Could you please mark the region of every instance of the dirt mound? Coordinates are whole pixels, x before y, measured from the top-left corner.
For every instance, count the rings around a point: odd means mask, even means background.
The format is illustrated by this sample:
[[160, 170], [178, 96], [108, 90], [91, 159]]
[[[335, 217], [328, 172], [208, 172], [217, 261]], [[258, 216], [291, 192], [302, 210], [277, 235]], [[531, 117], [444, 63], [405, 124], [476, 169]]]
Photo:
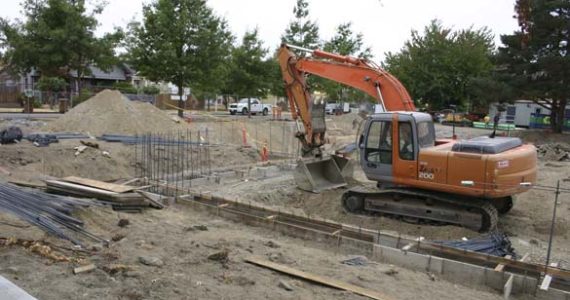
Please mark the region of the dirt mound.
[[536, 145], [537, 149], [538, 155], [541, 159], [549, 161], [570, 161], [570, 144], [564, 143], [546, 143], [548, 144]]
[[130, 100], [125, 97], [118, 91], [104, 90], [91, 98], [75, 107], [57, 120], [48, 125], [47, 129], [52, 131], [79, 132], [86, 133], [97, 136], [104, 134], [125, 134], [129, 135], [152, 132], [164, 132], [187, 128], [185, 124], [180, 122], [177, 117], [171, 116], [150, 104]]

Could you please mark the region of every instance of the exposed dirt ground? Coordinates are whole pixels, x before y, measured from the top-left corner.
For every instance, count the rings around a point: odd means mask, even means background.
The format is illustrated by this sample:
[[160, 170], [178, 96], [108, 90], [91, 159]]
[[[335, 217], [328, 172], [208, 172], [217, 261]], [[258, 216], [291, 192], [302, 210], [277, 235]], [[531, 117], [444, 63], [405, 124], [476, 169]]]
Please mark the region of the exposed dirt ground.
[[[83, 259], [82, 264], [94, 263], [98, 268], [90, 272], [72, 275], [72, 267], [78, 265], [73, 263], [54, 263], [46, 258], [17, 246], [0, 247], [0, 273], [39, 299], [261, 299], [368, 299], [363, 297], [304, 281], [245, 263], [242, 259], [252, 256], [282, 264], [301, 270], [338, 279], [379, 292], [393, 299], [471, 299], [502, 299], [496, 291], [472, 289], [437, 279], [433, 280], [425, 273], [412, 271], [388, 265], [373, 263], [367, 266], [347, 266], [339, 262], [352, 257], [321, 249], [310, 241], [288, 238], [268, 230], [250, 227], [216, 218], [184, 207], [170, 207], [165, 210], [149, 210], [142, 214], [119, 214], [106, 209], [92, 208], [77, 215], [87, 222], [88, 229], [104, 237], [125, 236], [121, 241], [111, 243], [109, 248], [100, 248], [88, 254], [59, 249], [59, 253]], [[3, 235], [29, 239], [42, 239], [55, 245], [62, 245], [61, 241], [44, 235], [41, 231], [33, 227], [22, 229], [0, 224]], [[207, 257], [226, 250], [230, 252], [228, 262], [213, 261]], [[0, 214], [1, 221], [19, 225], [25, 224]], [[127, 218], [131, 224], [123, 228], [116, 225], [120, 218]], [[292, 286], [293, 291], [288, 291], [279, 286], [281, 280]], [[157, 266], [149, 266], [140, 262], [142, 258], [153, 261]], [[195, 224], [206, 226], [207, 232], [194, 228]]]
[[[62, 254], [84, 258], [82, 263], [93, 262], [99, 267], [92, 272], [73, 275], [72, 268], [77, 263], [55, 262], [17, 246], [0, 247], [0, 273], [40, 299], [366, 299], [359, 296], [295, 279], [245, 263], [242, 258], [252, 255], [272, 260], [303, 270], [332, 277], [381, 292], [395, 299], [501, 299], [497, 291], [476, 290], [437, 279], [433, 282], [427, 274], [379, 264], [357, 267], [343, 265], [339, 262], [348, 257], [326, 250], [311, 242], [288, 238], [269, 231], [229, 222], [179, 205], [162, 210], [148, 210], [141, 214], [119, 214], [107, 208], [91, 208], [75, 214], [86, 222], [86, 229], [106, 238], [121, 235], [125, 237], [108, 248], [95, 247], [89, 254], [62, 249], [71, 247], [68, 243], [48, 236], [35, 227], [17, 228], [28, 225], [10, 216], [0, 213], [0, 237], [49, 241]], [[339, 205], [343, 189], [315, 194], [300, 191], [295, 187], [291, 174], [286, 172], [270, 178], [251, 178], [246, 182], [234, 180], [238, 185], [231, 183], [203, 188], [224, 196], [352, 224], [432, 239], [453, 239], [476, 236], [476, 232], [452, 226], [415, 225], [384, 217], [359, 216], [345, 213]], [[74, 155], [78, 140], [65, 140], [44, 148], [37, 148], [27, 141], [17, 144], [0, 146], [0, 181], [13, 180], [39, 183], [46, 178], [72, 175], [104, 180], [132, 177], [134, 173], [133, 148], [125, 145], [100, 142], [101, 149], [111, 152], [111, 158], [103, 156], [100, 150], [89, 148], [78, 156]], [[290, 137], [295, 124], [261, 119], [215, 122], [224, 118], [213, 118], [188, 124], [175, 122], [168, 116], [159, 116], [168, 126], [160, 131], [209, 128], [211, 142], [216, 143], [211, 154], [213, 167], [223, 167], [260, 161], [255, 150], [267, 142], [275, 156], [295, 158], [298, 149]], [[554, 194], [536, 189], [519, 196], [513, 210], [499, 221], [499, 228], [509, 234], [519, 254], [530, 252], [537, 262], [545, 255]], [[570, 220], [568, 194], [562, 194], [559, 201], [553, 260], [564, 262], [570, 259], [570, 243], [567, 232]], [[329, 117], [327, 124], [331, 147], [337, 148], [354, 141], [360, 118], [355, 114]], [[553, 186], [559, 178], [566, 188], [570, 188], [570, 162], [540, 160], [539, 184]], [[70, 129], [49, 120], [20, 122], [15, 120], [0, 123], [0, 127], [19, 124], [26, 132]], [[522, 135], [525, 140], [543, 142], [569, 142], [568, 135], [538, 139], [539, 134], [526, 132]], [[463, 138], [487, 134], [486, 130], [457, 127], [457, 134]], [[225, 264], [207, 259], [210, 254], [229, 249], [229, 262]], [[148, 266], [141, 263], [139, 257], [160, 259], [163, 266]], [[438, 135], [451, 136], [451, 127], [437, 126]], [[124, 228], [116, 226], [119, 218], [128, 218], [131, 224]], [[281, 279], [293, 286], [292, 292], [278, 286]], [[355, 177], [365, 184], [371, 184], [358, 169]], [[253, 149], [243, 148], [243, 128], [246, 128], [247, 142]], [[193, 229], [192, 225], [207, 225], [208, 231]], [[387, 275], [390, 268], [396, 268], [397, 274]], [[82, 123], [99, 126], [90, 119]], [[119, 265], [128, 271], [116, 271]]]

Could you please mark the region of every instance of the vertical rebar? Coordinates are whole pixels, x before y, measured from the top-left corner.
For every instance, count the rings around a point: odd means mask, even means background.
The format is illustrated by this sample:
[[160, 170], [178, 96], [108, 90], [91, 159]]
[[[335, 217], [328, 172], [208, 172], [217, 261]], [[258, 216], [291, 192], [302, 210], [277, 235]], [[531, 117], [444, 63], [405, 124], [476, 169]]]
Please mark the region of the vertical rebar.
[[558, 180], [556, 189], [555, 194], [554, 203], [553, 214], [551, 224], [549, 240], [545, 267], [545, 271], [547, 270], [549, 265], [551, 253], [552, 243], [553, 239], [555, 222], [557, 209], [558, 202], [558, 198], [560, 193], [560, 180]]
[[[193, 179], [194, 177], [194, 152], [193, 154], [194, 148], [194, 143], [191, 143], [190, 146], [190, 163], [191, 173], [190, 178]], [[192, 134], [189, 130], [190, 140], [192, 140]]]
[[137, 178], [138, 178], [138, 157], [137, 153], [138, 143], [137, 145], [138, 138], [138, 134], [135, 134], [134, 154], [134, 177]]
[[272, 150], [272, 134], [271, 130], [272, 126], [272, 123], [273, 122], [269, 121], [269, 152], [271, 156]]
[[211, 175], [211, 169], [210, 150], [210, 140], [208, 127], [206, 127], [206, 136], [205, 140], [206, 148], [206, 159], [207, 169], [208, 175]]
[[191, 180], [192, 178], [188, 176], [188, 170], [190, 166], [189, 158], [189, 154], [188, 151], [190, 147], [191, 143], [191, 138], [188, 134], [188, 129], [186, 129], [186, 133], [185, 138], [187, 140], [187, 144], [185, 146], [185, 167], [187, 176], [186, 177], [188, 180], [187, 190], [188, 194], [190, 192], [191, 184]]
[[182, 159], [181, 152], [180, 133], [177, 129], [176, 142], [177, 142], [176, 146], [177, 150], [177, 155], [176, 159], [177, 163], [176, 185], [176, 192], [175, 196], [178, 196], [179, 187], [181, 186], [182, 182], [180, 182], [180, 175], [183, 169], [181, 163], [181, 157]]
[[197, 132], [198, 148], [198, 158], [197, 162], [198, 164], [198, 172], [200, 176], [203, 174], [202, 169], [202, 162], [201, 164], [202, 156], [202, 146], [201, 135], [201, 131], [199, 128]]
[[283, 123], [279, 123], [282, 128], [282, 134], [281, 147], [281, 151], [283, 156], [286, 151], [285, 150], [285, 125], [284, 127]]

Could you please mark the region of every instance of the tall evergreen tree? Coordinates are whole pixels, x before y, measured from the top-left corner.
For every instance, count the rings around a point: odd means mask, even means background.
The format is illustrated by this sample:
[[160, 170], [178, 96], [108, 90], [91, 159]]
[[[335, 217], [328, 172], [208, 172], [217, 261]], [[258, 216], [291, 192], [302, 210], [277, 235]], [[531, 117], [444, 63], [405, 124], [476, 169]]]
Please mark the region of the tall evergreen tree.
[[150, 4], [143, 6], [143, 24], [135, 23], [131, 24], [130, 36], [127, 47], [133, 64], [142, 75], [152, 80], [171, 82], [177, 86], [180, 98], [178, 115], [183, 116], [183, 92], [185, 87], [203, 91], [216, 92], [222, 87], [226, 70], [224, 64], [229, 58], [233, 38], [228, 28], [225, 20], [215, 15], [207, 5], [205, 0], [156, 0]]
[[551, 127], [554, 132], [561, 132], [564, 126], [565, 108], [570, 102], [570, 91], [567, 87], [570, 83], [570, 2], [566, 0], [517, 0], [515, 8], [520, 30], [511, 35], [500, 36], [503, 46], [499, 48], [499, 62], [508, 78], [508, 82], [515, 87], [519, 97], [529, 98], [551, 111], [550, 120]]
[[231, 71], [228, 75], [229, 79], [228, 88], [241, 97], [263, 97], [267, 95], [270, 89], [270, 80], [267, 80], [271, 75], [270, 59], [266, 58], [268, 51], [263, 45], [258, 36], [258, 30], [256, 29], [246, 32], [243, 37], [241, 44], [233, 49], [231, 56]]
[[310, 20], [309, 15], [309, 4], [307, 0], [297, 0], [296, 4], [293, 10], [294, 16], [294, 20], [290, 22], [281, 38], [283, 44], [285, 43], [310, 49], [316, 49], [320, 47], [319, 32], [318, 24]]

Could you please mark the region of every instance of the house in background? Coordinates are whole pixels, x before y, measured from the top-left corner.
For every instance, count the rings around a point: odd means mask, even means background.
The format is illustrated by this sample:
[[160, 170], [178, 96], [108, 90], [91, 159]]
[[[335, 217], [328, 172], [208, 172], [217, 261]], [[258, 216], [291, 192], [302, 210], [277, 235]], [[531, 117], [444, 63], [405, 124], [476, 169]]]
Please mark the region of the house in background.
[[[110, 69], [106, 71], [94, 66], [89, 66], [90, 74], [84, 74], [80, 82], [76, 71], [70, 71], [69, 76], [71, 80], [67, 96], [77, 94], [79, 90], [79, 84], [81, 81], [81, 88], [91, 90], [97, 92], [103, 89], [112, 87], [115, 83], [122, 82], [128, 82], [133, 84], [142, 82], [146, 82], [144, 78], [137, 76], [135, 71], [129, 65], [122, 64], [113, 65]], [[0, 70], [0, 106], [5, 107], [15, 107], [19, 106], [19, 99], [21, 94], [30, 94], [42, 101], [44, 95], [37, 87], [41, 74], [34, 69], [24, 76], [17, 76], [9, 73], [6, 67]]]
[[[501, 105], [502, 106], [501, 111], [502, 110], [499, 123], [513, 124], [518, 127], [535, 128], [550, 128], [550, 110], [530, 100], [517, 100], [512, 103], [505, 103], [501, 104], [497, 103], [492, 103], [489, 107], [489, 116], [492, 121], [498, 112]], [[565, 129], [570, 131], [570, 105], [567, 105], [565, 112]]]

